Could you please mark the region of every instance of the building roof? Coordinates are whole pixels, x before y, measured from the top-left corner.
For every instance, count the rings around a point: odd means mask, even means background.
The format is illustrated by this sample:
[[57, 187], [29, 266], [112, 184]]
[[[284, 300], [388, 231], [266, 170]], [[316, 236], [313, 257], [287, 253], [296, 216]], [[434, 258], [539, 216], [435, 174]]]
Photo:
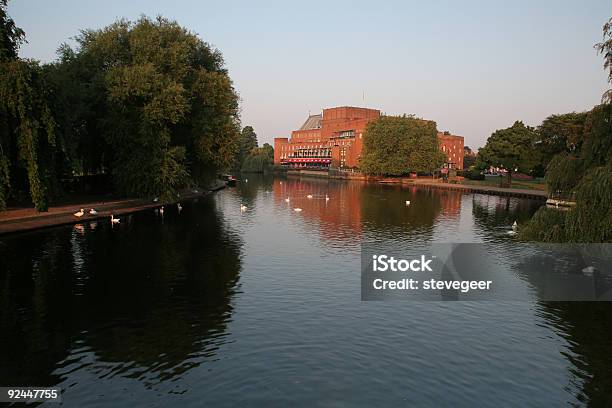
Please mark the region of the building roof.
[[322, 114], [318, 114], [316, 115], [310, 115], [304, 123], [300, 128], [299, 130], [321, 129]]

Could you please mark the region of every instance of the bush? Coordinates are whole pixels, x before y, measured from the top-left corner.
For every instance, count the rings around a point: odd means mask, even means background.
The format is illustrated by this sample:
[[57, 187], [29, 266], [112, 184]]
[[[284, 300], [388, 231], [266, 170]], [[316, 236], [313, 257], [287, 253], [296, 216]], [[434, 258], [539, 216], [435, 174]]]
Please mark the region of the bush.
[[461, 170], [457, 171], [457, 176], [459, 176], [472, 180], [484, 180], [485, 178], [484, 174], [481, 173], [481, 171], [474, 169], [463, 169], [465, 170]]

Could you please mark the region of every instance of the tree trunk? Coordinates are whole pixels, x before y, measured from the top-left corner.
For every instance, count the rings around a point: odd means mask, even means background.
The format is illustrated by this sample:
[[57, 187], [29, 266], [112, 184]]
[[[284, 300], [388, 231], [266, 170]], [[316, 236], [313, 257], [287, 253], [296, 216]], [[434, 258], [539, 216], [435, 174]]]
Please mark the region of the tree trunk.
[[508, 178], [507, 183], [508, 188], [512, 187], [511, 186], [512, 181], [512, 177], [511, 174], [512, 174], [511, 170], [508, 170], [507, 174]]

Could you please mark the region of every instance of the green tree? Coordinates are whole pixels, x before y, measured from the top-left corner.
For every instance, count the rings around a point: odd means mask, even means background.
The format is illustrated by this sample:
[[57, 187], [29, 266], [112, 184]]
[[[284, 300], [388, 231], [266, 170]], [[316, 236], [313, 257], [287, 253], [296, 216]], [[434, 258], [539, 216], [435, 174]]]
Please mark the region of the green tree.
[[395, 176], [404, 175], [413, 172], [432, 172], [443, 164], [444, 156], [439, 147], [435, 122], [406, 115], [402, 116], [384, 116], [368, 123], [363, 140], [363, 151], [360, 163], [361, 170], [366, 174]]
[[244, 172], [248, 172], [263, 173], [268, 171], [272, 167], [273, 163], [273, 156], [274, 154], [272, 146], [267, 143], [265, 143], [263, 147], [257, 147], [253, 149], [250, 153], [245, 159], [242, 166], [241, 171]]
[[104, 136], [108, 120], [106, 116], [107, 108], [107, 92], [101, 62], [93, 58], [91, 54], [84, 53], [76, 54], [67, 44], [62, 44], [58, 51], [59, 57], [58, 61], [44, 66], [44, 72], [49, 90], [50, 104], [57, 126], [57, 131], [63, 142], [61, 149], [62, 156], [61, 167], [61, 172], [67, 176], [107, 173], [111, 170], [112, 151]]
[[588, 114], [584, 112], [579, 113], [573, 112], [572, 113], [551, 115], [543, 121], [541, 125], [537, 127], [539, 138], [536, 144], [536, 148], [540, 155], [540, 162], [536, 169], [536, 173], [543, 174], [551, 161], [556, 155], [563, 153], [568, 153], [572, 156], [576, 150], [580, 148], [584, 140], [583, 138], [585, 122]]
[[534, 147], [537, 140], [538, 136], [534, 128], [524, 125], [521, 121], [516, 121], [511, 127], [504, 129], [497, 130], [489, 137], [485, 146], [479, 150], [479, 161], [487, 166], [502, 167], [507, 171], [507, 184], [511, 185], [512, 172], [516, 172], [531, 173], [539, 162], [539, 155]]
[[240, 136], [240, 146], [237, 152], [235, 160], [235, 168], [239, 170], [242, 168], [245, 160], [253, 150], [258, 147], [257, 136], [252, 126], [245, 126], [242, 130]]
[[463, 168], [467, 170], [471, 168], [476, 163], [477, 155], [469, 146], [464, 146], [464, 153]]
[[[79, 165], [84, 171], [109, 167], [120, 193], [139, 196], [159, 196], [165, 199], [173, 197], [177, 190], [205, 174], [229, 167], [238, 148], [239, 124], [238, 98], [223, 63], [221, 53], [173, 21], [160, 17], [154, 20], [143, 17], [133, 23], [123, 19], [100, 30], [85, 30], [77, 37], [78, 49], [72, 50], [66, 46], [61, 48], [62, 59], [54, 74], [58, 99], [65, 102], [61, 119], [63, 131], [69, 133], [71, 140], [76, 140], [76, 156], [82, 158]], [[72, 80], [75, 85], [64, 90], [81, 89], [85, 91], [78, 98], [61, 94], [61, 84]], [[81, 100], [88, 106], [74, 115], [69, 108]], [[92, 145], [103, 147], [95, 151], [84, 152]]]
[[[37, 62], [18, 59], [18, 48], [25, 40], [25, 34], [6, 13], [7, 0], [0, 0], [0, 209], [4, 209], [9, 195], [9, 188], [14, 187], [28, 189], [37, 210], [46, 211], [48, 207], [49, 196], [57, 187], [54, 167], [56, 146], [55, 123], [47, 102], [47, 92], [41, 68]], [[20, 186], [16, 178], [23, 168], [27, 176], [25, 186]]]

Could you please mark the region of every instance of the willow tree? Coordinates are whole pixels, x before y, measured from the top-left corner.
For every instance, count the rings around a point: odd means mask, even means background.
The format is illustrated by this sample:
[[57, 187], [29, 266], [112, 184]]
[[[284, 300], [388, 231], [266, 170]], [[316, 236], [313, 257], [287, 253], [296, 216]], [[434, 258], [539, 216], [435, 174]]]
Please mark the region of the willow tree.
[[431, 172], [443, 165], [444, 155], [440, 150], [437, 135], [436, 122], [405, 115], [403, 116], [384, 116], [368, 123], [366, 129], [363, 141], [363, 151], [359, 166], [362, 171], [367, 174], [397, 176], [403, 175], [413, 172]]
[[17, 53], [19, 47], [25, 40], [25, 34], [6, 13], [7, 0], [0, 0], [0, 209], [5, 208], [11, 186], [15, 184], [16, 173], [23, 169], [26, 173], [29, 192], [37, 210], [47, 211], [49, 194], [55, 181], [54, 158], [56, 144], [55, 125], [51, 112], [46, 101], [47, 93], [40, 67], [36, 62], [19, 59]]
[[93, 71], [75, 79], [103, 92], [105, 100], [97, 110], [98, 129], [109, 149], [108, 166], [119, 190], [127, 195], [171, 197], [181, 188], [192, 182], [197, 175], [231, 166], [238, 146], [239, 124], [238, 98], [224, 65], [221, 53], [173, 21], [160, 17], [154, 20], [143, 17], [134, 22], [120, 20], [100, 30], [84, 30], [77, 38], [78, 47], [75, 51], [65, 47], [63, 51], [73, 64], [91, 66]]
[[[603, 36], [602, 41], [598, 43], [594, 46], [598, 53], [604, 55], [604, 70], [608, 70], [608, 82], [612, 84], [612, 16], [604, 25], [602, 30], [603, 32]], [[602, 103], [612, 103], [612, 89], [609, 89], [603, 94], [602, 99]]]

